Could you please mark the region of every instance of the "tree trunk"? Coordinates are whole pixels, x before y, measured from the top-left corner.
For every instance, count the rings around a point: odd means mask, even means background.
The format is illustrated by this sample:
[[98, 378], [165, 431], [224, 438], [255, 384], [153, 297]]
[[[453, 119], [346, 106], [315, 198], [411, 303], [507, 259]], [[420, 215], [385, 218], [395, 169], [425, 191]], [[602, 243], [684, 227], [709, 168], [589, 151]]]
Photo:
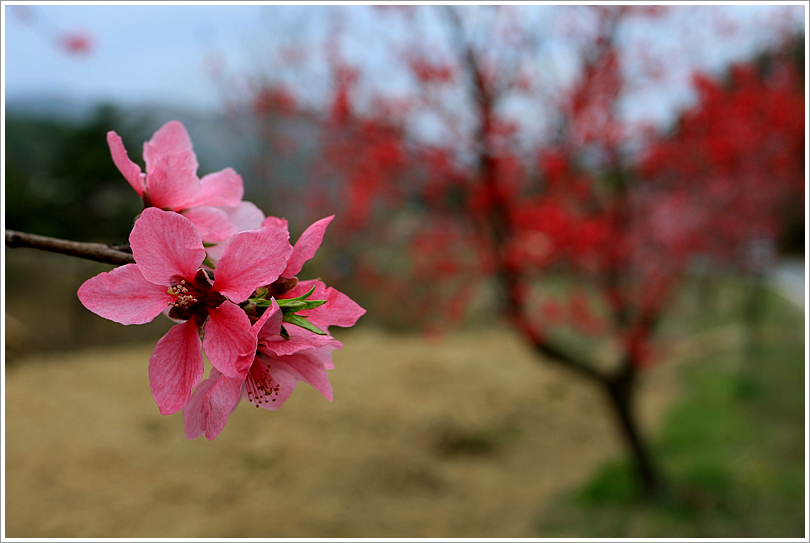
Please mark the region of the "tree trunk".
[[644, 497], [654, 499], [661, 496], [663, 489], [663, 484], [659, 473], [653, 463], [640, 434], [638, 426], [634, 416], [633, 401], [635, 371], [629, 363], [625, 368], [612, 378], [604, 382], [608, 397], [621, 429], [624, 441], [631, 455], [642, 493]]
[[746, 340], [744, 344], [744, 364], [743, 375], [752, 379], [758, 363], [761, 347], [761, 324], [764, 302], [764, 273], [758, 271], [751, 274], [750, 282], [747, 286], [745, 304], [743, 311], [746, 328]]
[[743, 316], [745, 327], [745, 337], [742, 345], [741, 362], [737, 392], [743, 398], [749, 398], [757, 393], [758, 385], [758, 369], [760, 364], [762, 339], [761, 334], [761, 324], [764, 301], [764, 272], [754, 271], [746, 288], [743, 310]]

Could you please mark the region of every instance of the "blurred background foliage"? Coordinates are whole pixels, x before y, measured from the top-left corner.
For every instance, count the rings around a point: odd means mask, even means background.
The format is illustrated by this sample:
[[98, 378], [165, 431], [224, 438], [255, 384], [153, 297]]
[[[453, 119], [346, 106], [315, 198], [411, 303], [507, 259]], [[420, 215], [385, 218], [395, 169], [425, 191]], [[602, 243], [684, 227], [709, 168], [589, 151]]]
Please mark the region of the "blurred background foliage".
[[112, 162], [106, 140], [106, 133], [111, 127], [120, 125], [115, 109], [109, 106], [99, 108], [89, 119], [71, 122], [54, 119], [34, 119], [11, 115], [6, 118], [6, 228], [44, 235], [82, 241], [125, 243], [135, 217], [142, 208], [142, 204], [126, 182], [122, 183], [120, 173]]

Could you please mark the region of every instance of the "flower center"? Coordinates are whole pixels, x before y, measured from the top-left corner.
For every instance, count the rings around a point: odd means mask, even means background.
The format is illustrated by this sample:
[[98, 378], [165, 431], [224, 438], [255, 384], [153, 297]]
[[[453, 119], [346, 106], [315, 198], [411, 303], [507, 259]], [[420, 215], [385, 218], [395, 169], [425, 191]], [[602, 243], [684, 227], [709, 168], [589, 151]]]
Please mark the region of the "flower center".
[[257, 360], [251, 367], [246, 378], [246, 389], [248, 396], [248, 401], [258, 407], [264, 403], [275, 402], [280, 390], [280, 384], [273, 379], [269, 372], [269, 366], [262, 362]]
[[205, 271], [200, 268], [193, 281], [181, 280], [178, 284], [168, 288], [167, 292], [176, 299], [168, 304], [172, 306], [169, 312], [169, 317], [179, 320], [190, 320], [194, 315], [198, 318], [200, 325], [207, 318], [209, 309], [216, 308], [227, 299], [219, 293], [211, 289], [211, 284]]
[[190, 290], [186, 285], [183, 279], [180, 284], [169, 288], [168, 293], [175, 296], [178, 299], [173, 303], [174, 307], [187, 308], [193, 305], [197, 300], [198, 294]]

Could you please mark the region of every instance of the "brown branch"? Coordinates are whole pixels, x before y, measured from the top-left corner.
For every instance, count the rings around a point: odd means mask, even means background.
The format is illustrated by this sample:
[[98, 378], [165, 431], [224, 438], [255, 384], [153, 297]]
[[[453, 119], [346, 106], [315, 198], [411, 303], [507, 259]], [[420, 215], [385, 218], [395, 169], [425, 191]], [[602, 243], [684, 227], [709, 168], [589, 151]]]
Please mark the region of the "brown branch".
[[120, 265], [135, 263], [134, 257], [131, 253], [120, 250], [125, 247], [107, 244], [71, 241], [10, 230], [5, 231], [5, 242], [8, 247], [13, 248], [25, 247], [63, 254], [107, 264]]
[[534, 332], [521, 310], [516, 307], [516, 303], [510, 300], [510, 306], [509, 310], [512, 320], [537, 353], [541, 355], [544, 361], [555, 363], [568, 368], [578, 373], [583, 377], [604, 386], [609, 383], [610, 378], [595, 367], [574, 357], [558, 346]]

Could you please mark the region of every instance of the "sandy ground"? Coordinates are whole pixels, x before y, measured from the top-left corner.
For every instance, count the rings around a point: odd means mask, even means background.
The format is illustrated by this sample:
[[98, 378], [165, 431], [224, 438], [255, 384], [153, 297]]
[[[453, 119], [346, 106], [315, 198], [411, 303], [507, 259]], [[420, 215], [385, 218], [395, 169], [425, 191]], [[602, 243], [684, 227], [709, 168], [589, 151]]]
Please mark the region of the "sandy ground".
[[[259, 410], [243, 402], [216, 441], [184, 439], [181, 414], [161, 417], [149, 393], [146, 364], [154, 343], [27, 357], [8, 366], [6, 377], [6, 537], [538, 537], [533, 524], [549, 498], [585, 480], [599, 464], [622, 451], [610, 417], [589, 384], [555, 366], [541, 363], [506, 329], [450, 334], [436, 341], [360, 328], [339, 335], [346, 347], [334, 355], [336, 369], [330, 373], [336, 400], [331, 404], [303, 383], [278, 413]], [[644, 428], [649, 434], [676, 393], [675, 366], [664, 363], [643, 373], [640, 403]]]

